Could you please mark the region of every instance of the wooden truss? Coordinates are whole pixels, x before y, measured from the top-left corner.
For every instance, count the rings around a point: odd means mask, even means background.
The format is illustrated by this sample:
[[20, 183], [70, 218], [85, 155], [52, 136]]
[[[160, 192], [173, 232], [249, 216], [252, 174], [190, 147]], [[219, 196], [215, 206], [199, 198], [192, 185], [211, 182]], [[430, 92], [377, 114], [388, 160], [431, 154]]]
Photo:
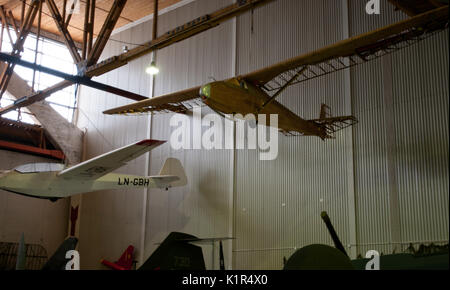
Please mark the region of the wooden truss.
[[[100, 56], [114, 28], [127, 1], [125, 0], [115, 0], [110, 11], [94, 44], [92, 44], [93, 34], [93, 27], [95, 4], [95, 0], [86, 0], [86, 5], [83, 42], [81, 48], [81, 56], [78, 47], [74, 42], [67, 29], [70, 20], [71, 14], [66, 15], [65, 10], [60, 13], [53, 0], [45, 0], [48, 6], [65, 43], [68, 47], [74, 60], [77, 65], [79, 75], [88, 78], [101, 75], [108, 72], [125, 65], [129, 62], [151, 52], [168, 46], [210, 29], [231, 18], [250, 10], [273, 1], [274, 0], [240, 0], [233, 4], [207, 15], [195, 19], [129, 51], [101, 62], [97, 63]], [[0, 115], [34, 103], [43, 100], [55, 92], [70, 86], [75, 82], [66, 79], [63, 81], [30, 96], [25, 96], [17, 101], [13, 104], [0, 109]], [[108, 91], [129, 98], [133, 94], [136, 98], [136, 94], [117, 89], [115, 90], [110, 87]]]

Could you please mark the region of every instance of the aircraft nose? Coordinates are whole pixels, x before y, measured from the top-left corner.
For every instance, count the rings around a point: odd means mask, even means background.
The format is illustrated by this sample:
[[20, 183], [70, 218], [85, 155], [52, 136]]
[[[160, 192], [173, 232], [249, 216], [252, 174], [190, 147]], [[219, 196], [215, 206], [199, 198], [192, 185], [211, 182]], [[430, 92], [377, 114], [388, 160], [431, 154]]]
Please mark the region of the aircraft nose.
[[203, 100], [207, 100], [210, 96], [210, 92], [211, 88], [210, 84], [208, 84], [206, 85], [202, 87], [201, 87], [200, 91], [200, 95], [202, 99]]

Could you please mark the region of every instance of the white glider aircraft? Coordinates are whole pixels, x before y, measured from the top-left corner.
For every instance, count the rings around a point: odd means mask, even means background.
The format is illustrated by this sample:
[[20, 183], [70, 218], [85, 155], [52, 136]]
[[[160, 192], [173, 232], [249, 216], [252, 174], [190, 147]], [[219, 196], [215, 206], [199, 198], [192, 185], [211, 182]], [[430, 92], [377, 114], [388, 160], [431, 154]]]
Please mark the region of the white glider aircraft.
[[53, 201], [76, 194], [102, 190], [147, 187], [163, 188], [167, 190], [171, 187], [183, 186], [187, 184], [187, 179], [183, 167], [178, 159], [168, 158], [162, 168], [159, 175], [147, 177], [110, 173], [123, 166], [128, 162], [138, 157], [164, 143], [166, 141], [144, 140], [139, 142], [117, 149], [71, 167], [65, 169], [63, 164], [53, 163], [38, 163], [22, 165], [7, 171], [0, 171], [0, 189], [23, 195], [46, 199]]

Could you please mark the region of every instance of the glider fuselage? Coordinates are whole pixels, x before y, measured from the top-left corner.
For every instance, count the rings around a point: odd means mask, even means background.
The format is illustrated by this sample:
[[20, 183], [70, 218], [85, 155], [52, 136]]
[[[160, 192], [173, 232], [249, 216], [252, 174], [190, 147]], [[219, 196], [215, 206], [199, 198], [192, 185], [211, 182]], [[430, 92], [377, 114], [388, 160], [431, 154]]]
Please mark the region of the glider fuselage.
[[58, 172], [49, 172], [21, 173], [14, 170], [4, 173], [0, 178], [0, 189], [20, 194], [42, 198], [63, 198], [74, 194], [83, 193], [101, 190], [134, 188], [145, 187], [158, 187], [163, 188], [167, 186], [167, 182], [179, 179], [174, 176], [169, 180], [165, 178], [163, 182], [159, 182], [162, 180], [160, 176], [156, 177], [147, 177], [110, 173], [103, 176], [95, 180], [86, 180], [68, 179], [58, 176]]
[[226, 114], [235, 115], [240, 114], [244, 117], [249, 114], [254, 114], [256, 118], [258, 114], [266, 115], [266, 121], [267, 125], [272, 126], [269, 122], [271, 114], [278, 114], [278, 128], [283, 131], [288, 132], [294, 131], [306, 135], [323, 136], [323, 130], [313, 122], [303, 119], [275, 100], [267, 104], [264, 108], [260, 109], [265, 102], [270, 98], [266, 93], [256, 86], [244, 81], [234, 78], [229, 80], [213, 82], [206, 85], [201, 88], [200, 93], [203, 102], [214, 110]]

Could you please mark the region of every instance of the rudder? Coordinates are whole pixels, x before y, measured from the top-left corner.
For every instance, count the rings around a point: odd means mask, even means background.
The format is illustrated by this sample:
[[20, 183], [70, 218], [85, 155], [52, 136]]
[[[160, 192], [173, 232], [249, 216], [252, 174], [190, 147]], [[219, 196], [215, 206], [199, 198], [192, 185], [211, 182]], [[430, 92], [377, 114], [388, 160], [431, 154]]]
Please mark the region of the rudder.
[[179, 186], [183, 186], [187, 184], [187, 178], [183, 167], [181, 163], [178, 159], [174, 158], [167, 158], [162, 168], [161, 167], [160, 175], [164, 176], [165, 175], [175, 176], [179, 177], [179, 180], [171, 183], [171, 185], [175, 187]]

